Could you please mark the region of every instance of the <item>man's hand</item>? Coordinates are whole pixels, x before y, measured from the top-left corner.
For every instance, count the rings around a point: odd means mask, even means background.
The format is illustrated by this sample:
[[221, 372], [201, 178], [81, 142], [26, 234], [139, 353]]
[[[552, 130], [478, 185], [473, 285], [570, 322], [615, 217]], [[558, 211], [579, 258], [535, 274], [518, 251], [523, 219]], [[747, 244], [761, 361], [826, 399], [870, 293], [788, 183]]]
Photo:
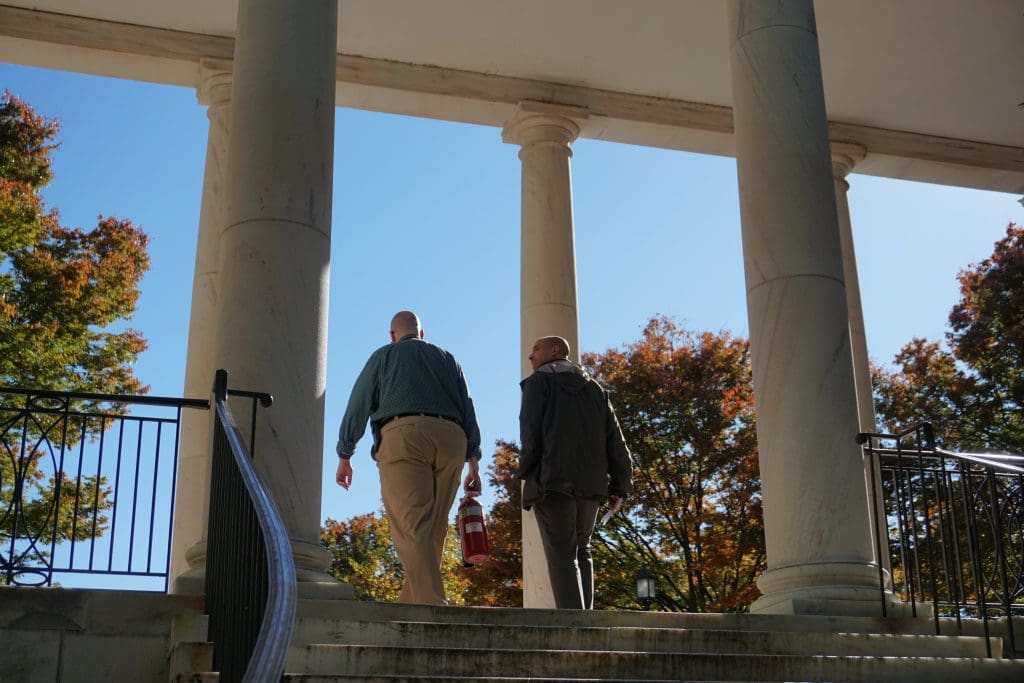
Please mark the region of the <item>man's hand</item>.
[[475, 458], [471, 458], [466, 461], [469, 469], [464, 481], [464, 488], [467, 492], [471, 491], [482, 492], [482, 483], [479, 477], [479, 460]]
[[604, 526], [622, 507], [625, 501], [623, 497], [615, 494], [610, 494], [608, 503], [609, 507], [605, 513], [600, 519], [597, 526]]
[[336, 474], [336, 483], [347, 491], [349, 489], [352, 481], [353, 472], [350, 459], [344, 458], [339, 458], [339, 462]]

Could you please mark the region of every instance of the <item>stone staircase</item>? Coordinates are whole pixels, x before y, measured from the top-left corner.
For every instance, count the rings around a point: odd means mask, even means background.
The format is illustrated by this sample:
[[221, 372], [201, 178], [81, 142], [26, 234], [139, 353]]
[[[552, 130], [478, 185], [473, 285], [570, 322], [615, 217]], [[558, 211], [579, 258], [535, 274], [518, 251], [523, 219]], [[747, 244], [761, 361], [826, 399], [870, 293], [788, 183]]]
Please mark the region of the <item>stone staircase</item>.
[[[934, 636], [930, 620], [733, 614], [684, 614], [435, 607], [302, 598], [284, 680], [299, 683], [433, 681], [924, 681], [933, 682], [1024, 681], [1024, 652], [1017, 661], [1003, 656], [1002, 638], [991, 638], [994, 658], [985, 658], [985, 640], [977, 636]], [[122, 591], [0, 587], [0, 683], [213, 682], [211, 647], [206, 641], [206, 622], [200, 597]], [[964, 621], [965, 632], [980, 632], [980, 621]]]
[[[298, 683], [432, 681], [884, 681], [1024, 681], [1024, 660], [1003, 659], [1001, 638], [992, 638], [994, 658], [986, 658], [984, 638], [973, 636], [934, 636], [927, 620], [733, 614], [681, 614], [438, 607], [301, 599], [284, 680]], [[182, 683], [216, 681], [216, 674], [208, 673], [211, 651], [202, 639], [203, 617], [176, 617], [177, 642], [171, 650], [171, 679]]]

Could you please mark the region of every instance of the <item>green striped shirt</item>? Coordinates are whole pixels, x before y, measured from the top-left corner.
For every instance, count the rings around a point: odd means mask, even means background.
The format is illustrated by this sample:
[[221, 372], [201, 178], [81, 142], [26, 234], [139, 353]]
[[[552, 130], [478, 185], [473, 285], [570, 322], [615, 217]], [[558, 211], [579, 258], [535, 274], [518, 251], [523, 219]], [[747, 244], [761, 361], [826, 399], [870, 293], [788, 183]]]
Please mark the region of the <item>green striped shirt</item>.
[[452, 354], [438, 346], [424, 341], [411, 334], [378, 349], [371, 355], [355, 383], [339, 431], [337, 454], [343, 458], [351, 457], [359, 440], [363, 436], [368, 419], [373, 427], [374, 443], [371, 453], [375, 454], [379, 445], [378, 425], [386, 419], [397, 415], [421, 413], [445, 416], [457, 421], [467, 436], [467, 458], [481, 458], [480, 435], [472, 399], [461, 368]]

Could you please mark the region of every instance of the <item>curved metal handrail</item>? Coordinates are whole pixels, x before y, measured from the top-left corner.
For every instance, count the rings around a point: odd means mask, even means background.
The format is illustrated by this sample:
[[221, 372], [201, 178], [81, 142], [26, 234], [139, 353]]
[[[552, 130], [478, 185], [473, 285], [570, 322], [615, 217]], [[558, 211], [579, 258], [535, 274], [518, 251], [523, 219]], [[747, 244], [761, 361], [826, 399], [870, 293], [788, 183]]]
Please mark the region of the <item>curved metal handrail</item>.
[[884, 441], [898, 441], [919, 431], [924, 433], [923, 443], [918, 446], [899, 448], [875, 446], [873, 441], [870, 445], [870, 451], [880, 455], [907, 455], [912, 454], [927, 457], [932, 456], [954, 461], [965, 461], [1009, 473], [1024, 474], [1024, 455], [1001, 453], [954, 452], [937, 447], [934, 442], [934, 433], [930, 422], [919, 422], [900, 432], [893, 434], [871, 433], [858, 433], [855, 441], [861, 445], [868, 444], [869, 440]]
[[215, 408], [217, 417], [221, 422], [236, 466], [254, 508], [265, 544], [268, 582], [266, 603], [258, 636], [242, 680], [256, 682], [281, 680], [295, 619], [297, 600], [296, 573], [289, 538], [276, 504], [253, 466], [227, 403], [227, 394], [242, 395], [260, 399], [265, 405], [269, 405], [269, 395], [227, 390], [227, 373], [219, 369], [215, 384]]
[[938, 448], [933, 449], [937, 456], [955, 460], [959, 459], [971, 462], [1005, 472], [1012, 473], [1024, 474], [1024, 456], [1008, 454], [982, 453], [953, 452]]

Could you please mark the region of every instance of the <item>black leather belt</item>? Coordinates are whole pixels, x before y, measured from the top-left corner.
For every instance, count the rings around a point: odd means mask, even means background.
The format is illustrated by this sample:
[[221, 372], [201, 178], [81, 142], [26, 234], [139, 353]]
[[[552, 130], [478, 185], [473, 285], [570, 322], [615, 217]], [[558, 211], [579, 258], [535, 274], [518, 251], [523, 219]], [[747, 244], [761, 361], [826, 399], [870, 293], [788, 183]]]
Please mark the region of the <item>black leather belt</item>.
[[383, 427], [392, 421], [399, 418], [414, 416], [436, 418], [451, 422], [457, 425], [460, 423], [454, 418], [449, 416], [436, 414], [424, 413], [406, 413], [389, 416], [379, 422], [379, 427]]

